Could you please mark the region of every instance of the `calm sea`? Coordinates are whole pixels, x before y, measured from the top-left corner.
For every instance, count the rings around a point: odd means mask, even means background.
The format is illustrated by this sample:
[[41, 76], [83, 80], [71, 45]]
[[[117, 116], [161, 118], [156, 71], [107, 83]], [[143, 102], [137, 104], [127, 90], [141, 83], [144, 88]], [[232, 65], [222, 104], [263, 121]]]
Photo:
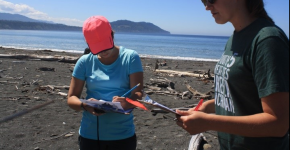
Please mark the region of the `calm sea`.
[[[118, 32], [115, 36], [115, 45], [123, 46], [127, 48], [136, 50], [142, 57], [188, 60], [216, 61], [220, 58], [223, 52], [226, 43], [229, 37], [219, 36], [210, 36], [188, 35], [155, 35], [133, 34], [118, 34]], [[78, 53], [82, 53], [87, 46], [83, 37], [82, 32], [72, 32], [50, 31], [39, 31], [17, 30], [0, 30], [0, 46], [10, 48], [14, 48], [32, 50], [42, 50], [65, 51]]]

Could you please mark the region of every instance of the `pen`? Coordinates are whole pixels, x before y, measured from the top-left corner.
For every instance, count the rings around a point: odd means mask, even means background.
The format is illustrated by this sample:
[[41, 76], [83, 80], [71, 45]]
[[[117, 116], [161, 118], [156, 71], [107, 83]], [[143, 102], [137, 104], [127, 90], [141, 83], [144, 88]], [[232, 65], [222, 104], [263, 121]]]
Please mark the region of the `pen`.
[[198, 111], [200, 107], [203, 103], [203, 99], [201, 99], [198, 104], [195, 108], [194, 111]]
[[141, 85], [139, 84], [141, 83], [138, 84], [127, 92], [123, 95], [120, 97], [126, 97], [127, 95]]

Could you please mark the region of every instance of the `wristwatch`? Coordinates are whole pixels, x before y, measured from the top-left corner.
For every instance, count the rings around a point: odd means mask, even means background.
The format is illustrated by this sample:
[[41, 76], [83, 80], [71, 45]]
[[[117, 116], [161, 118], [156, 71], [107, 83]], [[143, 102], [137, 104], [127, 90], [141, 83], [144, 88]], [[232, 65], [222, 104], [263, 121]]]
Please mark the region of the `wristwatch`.
[[84, 106], [82, 101], [81, 106], [81, 107], [83, 111], [87, 111]]

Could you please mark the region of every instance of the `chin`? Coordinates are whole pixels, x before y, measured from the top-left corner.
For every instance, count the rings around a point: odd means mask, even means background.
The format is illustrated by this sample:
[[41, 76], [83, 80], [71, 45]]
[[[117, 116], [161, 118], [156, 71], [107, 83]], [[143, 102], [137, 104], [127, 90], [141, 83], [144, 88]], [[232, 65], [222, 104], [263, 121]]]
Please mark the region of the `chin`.
[[218, 24], [226, 24], [228, 21], [217, 20], [216, 18], [215, 22]]

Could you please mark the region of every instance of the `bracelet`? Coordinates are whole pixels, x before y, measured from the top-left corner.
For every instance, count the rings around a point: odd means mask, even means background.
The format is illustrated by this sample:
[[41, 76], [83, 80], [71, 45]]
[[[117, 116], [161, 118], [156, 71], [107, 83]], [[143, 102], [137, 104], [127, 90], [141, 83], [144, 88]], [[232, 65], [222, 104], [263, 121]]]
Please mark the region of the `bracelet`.
[[83, 111], [87, 111], [84, 106], [82, 101], [81, 106], [81, 107]]

